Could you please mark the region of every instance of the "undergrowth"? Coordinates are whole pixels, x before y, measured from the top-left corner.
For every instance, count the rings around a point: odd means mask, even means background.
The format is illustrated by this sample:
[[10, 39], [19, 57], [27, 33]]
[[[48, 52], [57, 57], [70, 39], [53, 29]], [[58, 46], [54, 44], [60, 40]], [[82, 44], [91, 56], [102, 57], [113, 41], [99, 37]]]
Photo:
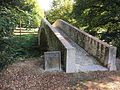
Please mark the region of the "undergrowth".
[[40, 55], [40, 49], [36, 46], [38, 45], [37, 40], [37, 35], [30, 34], [28, 35], [17, 36], [9, 37], [5, 37], [0, 39], [0, 70], [1, 70], [6, 66], [9, 64], [11, 64], [17, 60], [24, 60], [26, 58], [35, 57], [39, 57]]

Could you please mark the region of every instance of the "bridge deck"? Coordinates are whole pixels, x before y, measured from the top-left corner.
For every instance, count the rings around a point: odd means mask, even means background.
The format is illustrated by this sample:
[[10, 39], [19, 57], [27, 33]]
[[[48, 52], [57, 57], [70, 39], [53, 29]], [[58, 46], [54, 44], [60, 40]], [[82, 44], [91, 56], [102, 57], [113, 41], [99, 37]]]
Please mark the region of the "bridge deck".
[[79, 73], [79, 71], [99, 71], [97, 70], [102, 71], [108, 70], [108, 69], [100, 65], [100, 63], [93, 57], [88, 54], [84, 49], [79, 46], [66, 35], [63, 31], [64, 30], [62, 30], [59, 28], [57, 28], [55, 27], [56, 30], [70, 43], [76, 50], [76, 55], [75, 53], [76, 57], [76, 62], [75, 60], [76, 64], [76, 67]]

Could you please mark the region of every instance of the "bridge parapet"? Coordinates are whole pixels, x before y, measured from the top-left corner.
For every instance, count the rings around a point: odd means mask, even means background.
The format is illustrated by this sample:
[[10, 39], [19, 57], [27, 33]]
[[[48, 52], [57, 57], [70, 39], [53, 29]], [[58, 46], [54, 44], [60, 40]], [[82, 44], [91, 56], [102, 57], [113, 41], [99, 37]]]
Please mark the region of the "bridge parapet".
[[61, 56], [62, 54], [61, 61], [62, 59], [61, 65], [62, 63], [62, 68], [68, 73], [74, 72], [76, 71], [75, 62], [75, 48], [68, 42], [66, 38], [68, 38], [67, 36], [63, 37], [62, 33], [58, 32], [60, 31], [56, 29], [45, 19], [43, 19], [42, 22], [41, 26], [39, 30], [38, 36], [38, 40], [39, 46], [41, 42], [42, 43], [40, 39], [41, 34], [44, 30], [46, 37], [47, 35], [47, 42], [49, 43], [47, 43], [49, 47], [48, 50], [49, 51], [61, 51]]
[[115, 70], [116, 70], [116, 50], [117, 48], [108, 44], [89, 34], [73, 26], [62, 20], [58, 19], [53, 25], [55, 27], [62, 29], [64, 32], [65, 33], [77, 44], [84, 49], [91, 55], [95, 57], [103, 66], [107, 67], [110, 71]]

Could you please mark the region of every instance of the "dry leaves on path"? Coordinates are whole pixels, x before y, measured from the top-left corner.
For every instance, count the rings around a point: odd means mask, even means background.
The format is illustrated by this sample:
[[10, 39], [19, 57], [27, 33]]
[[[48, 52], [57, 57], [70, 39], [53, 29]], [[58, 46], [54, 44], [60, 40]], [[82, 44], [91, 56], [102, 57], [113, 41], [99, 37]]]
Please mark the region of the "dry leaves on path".
[[64, 72], [48, 72], [43, 69], [44, 67], [44, 62], [39, 58], [30, 58], [29, 60], [21, 61], [14, 63], [14, 64], [9, 66], [0, 73], [0, 90], [120, 90], [120, 64], [120, 60], [117, 60], [117, 63], [118, 71], [108, 72], [102, 72], [98, 71], [98, 72], [75, 73], [67, 74]]

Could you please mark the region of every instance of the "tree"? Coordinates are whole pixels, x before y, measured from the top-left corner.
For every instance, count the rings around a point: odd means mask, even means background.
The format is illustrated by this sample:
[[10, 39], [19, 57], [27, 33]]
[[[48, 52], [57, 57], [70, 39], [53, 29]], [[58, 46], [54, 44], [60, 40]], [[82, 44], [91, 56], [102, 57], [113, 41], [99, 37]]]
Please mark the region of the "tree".
[[84, 30], [95, 36], [99, 37], [100, 39], [104, 40], [109, 43], [115, 45], [119, 47], [120, 45], [120, 41], [119, 43], [120, 37], [120, 0], [74, 0], [77, 2], [74, 5], [74, 11], [73, 9], [74, 17], [76, 20], [78, 24], [79, 22], [79, 27], [83, 27], [85, 28]]
[[15, 62], [15, 57], [17, 57], [17, 52], [13, 45], [14, 41], [12, 41], [12, 35], [13, 31], [16, 27], [17, 26], [21, 23], [23, 24], [20, 24], [24, 27], [39, 27], [40, 23], [40, 21], [44, 15], [43, 12], [38, 5], [36, 1], [37, 0], [1, 0], [0, 5], [0, 69], [4, 67], [4, 66], [13, 62], [14, 60]]
[[72, 16], [73, 4], [71, 0], [54, 0], [53, 3], [52, 9], [51, 10], [47, 12], [47, 16], [46, 16], [51, 23], [55, 22], [57, 19], [62, 19], [69, 22], [73, 22], [74, 20], [73, 21]]
[[20, 24], [20, 20], [22, 22], [22, 26], [25, 27], [39, 27], [41, 18], [44, 16], [43, 12], [38, 5], [36, 1], [37, 0], [2, 0], [0, 4], [0, 35], [1, 37], [10, 35], [10, 33], [14, 30], [16, 26]]

